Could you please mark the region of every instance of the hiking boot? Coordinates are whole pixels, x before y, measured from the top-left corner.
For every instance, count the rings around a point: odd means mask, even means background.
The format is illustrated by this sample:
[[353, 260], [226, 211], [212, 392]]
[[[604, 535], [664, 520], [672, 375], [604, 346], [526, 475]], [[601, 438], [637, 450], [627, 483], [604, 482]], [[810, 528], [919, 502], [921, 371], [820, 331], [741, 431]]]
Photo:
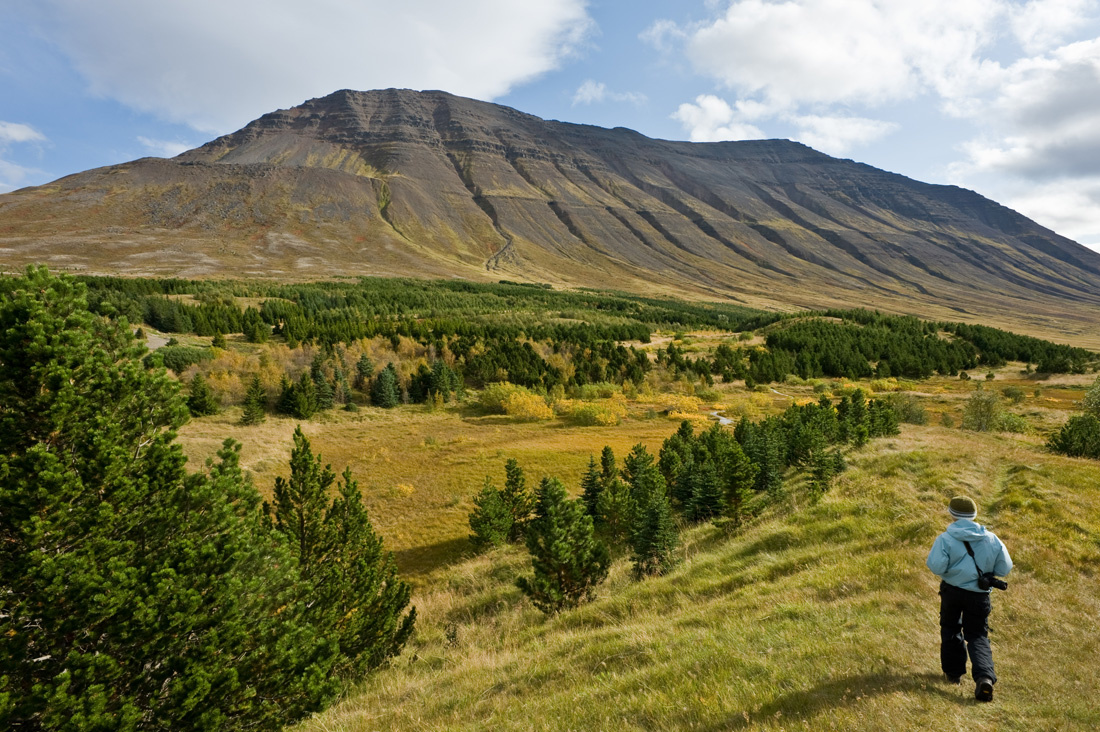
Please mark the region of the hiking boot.
[[960, 685], [962, 677], [948, 674], [945, 674], [945, 677], [948, 683], [954, 685]]
[[976, 699], [981, 702], [990, 702], [993, 698], [993, 682], [987, 678], [982, 678], [977, 681], [975, 693]]

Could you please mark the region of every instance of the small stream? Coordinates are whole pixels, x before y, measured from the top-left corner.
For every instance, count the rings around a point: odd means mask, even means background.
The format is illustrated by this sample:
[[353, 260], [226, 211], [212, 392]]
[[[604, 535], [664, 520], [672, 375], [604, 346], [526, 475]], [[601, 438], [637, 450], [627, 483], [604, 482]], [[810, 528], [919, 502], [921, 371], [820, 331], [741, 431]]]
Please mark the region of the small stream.
[[732, 424], [733, 420], [720, 415], [718, 411], [712, 411], [708, 414], [710, 414], [716, 418], [720, 424], [725, 425]]

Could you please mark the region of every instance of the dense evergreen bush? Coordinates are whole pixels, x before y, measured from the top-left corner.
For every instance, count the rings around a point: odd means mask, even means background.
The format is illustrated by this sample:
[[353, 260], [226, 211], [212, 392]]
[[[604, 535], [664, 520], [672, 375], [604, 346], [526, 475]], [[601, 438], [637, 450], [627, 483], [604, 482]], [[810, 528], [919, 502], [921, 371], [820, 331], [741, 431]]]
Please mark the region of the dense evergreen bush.
[[238, 467], [239, 447], [229, 442], [203, 472], [188, 475], [174, 431], [187, 417], [175, 380], [142, 364], [143, 347], [135, 343], [125, 322], [113, 323], [88, 312], [82, 289], [69, 278], [52, 278], [43, 270], [30, 270], [20, 285], [0, 298], [0, 566], [0, 728], [54, 730], [274, 730], [321, 708], [338, 690], [339, 647], [309, 617], [308, 604], [316, 602], [284, 540], [261, 525], [257, 494]]

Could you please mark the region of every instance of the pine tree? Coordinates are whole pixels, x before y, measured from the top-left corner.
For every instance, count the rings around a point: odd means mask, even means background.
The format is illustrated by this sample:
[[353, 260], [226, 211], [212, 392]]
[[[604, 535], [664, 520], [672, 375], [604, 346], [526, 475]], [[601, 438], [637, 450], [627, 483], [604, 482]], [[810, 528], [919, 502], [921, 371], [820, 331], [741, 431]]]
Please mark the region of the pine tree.
[[224, 334], [219, 331], [214, 333], [211, 344], [213, 348], [225, 349], [227, 346], [226, 340]]
[[588, 514], [598, 523], [598, 502], [604, 486], [601, 478], [601, 474], [594, 457], [590, 456], [589, 464], [581, 482], [582, 498]]
[[708, 458], [700, 462], [693, 471], [690, 483], [691, 491], [689, 500], [685, 508], [685, 514], [689, 521], [704, 521], [709, 520], [721, 514], [724, 508], [724, 493], [718, 473], [712, 460]]
[[290, 478], [276, 477], [272, 503], [264, 505], [265, 513], [273, 518], [275, 528], [288, 537], [298, 559], [301, 572], [305, 578], [310, 579], [324, 550], [323, 521], [329, 502], [327, 494], [336, 477], [329, 465], [322, 466], [320, 456], [314, 456], [308, 439], [298, 425], [293, 435], [294, 445], [290, 456]]
[[558, 480], [547, 478], [541, 482], [537, 493], [536, 518], [532, 521], [526, 536], [526, 544], [531, 556], [533, 575], [520, 577], [516, 584], [539, 609], [548, 614], [574, 607], [594, 596], [596, 586], [606, 579], [610, 563], [610, 556], [606, 546], [594, 536], [592, 520], [587, 514], [581, 502], [568, 500], [565, 489]]
[[525, 474], [514, 457], [506, 461], [505, 469], [506, 473], [505, 487], [501, 492], [501, 499], [512, 515], [513, 520], [508, 536], [508, 541], [515, 541], [522, 537], [531, 513], [534, 508], [535, 500], [526, 484]]
[[633, 522], [636, 514], [636, 508], [629, 485], [616, 477], [602, 489], [597, 505], [597, 514], [595, 521], [602, 535], [616, 544], [628, 543], [631, 539]]
[[331, 628], [339, 643], [341, 659], [334, 670], [342, 679], [355, 680], [399, 653], [411, 635], [416, 617], [415, 608], [409, 608], [410, 586], [398, 578], [393, 555], [385, 551], [382, 540], [374, 530], [362, 502], [360, 490], [349, 469], [345, 468], [338, 485], [337, 494], [325, 514], [323, 541], [324, 555], [316, 562], [313, 584], [318, 601], [315, 607], [322, 620], [316, 625], [326, 629]]
[[759, 469], [738, 445], [734, 445], [734, 449], [728, 453], [725, 474], [725, 496], [726, 516], [730, 518], [734, 526], [740, 526], [746, 513], [745, 505], [751, 496], [756, 482], [756, 477]]
[[163, 369], [147, 370], [125, 322], [111, 322], [88, 313], [82, 285], [32, 268], [22, 283], [0, 297], [0, 534], [0, 729], [82, 730], [148, 728], [212, 730], [277, 730], [322, 706], [338, 689], [331, 672], [337, 649], [304, 620], [305, 592], [286, 547], [263, 530], [256, 509], [260, 499], [239, 468], [239, 447], [228, 442], [204, 471], [188, 474], [174, 431], [187, 417], [177, 384]]
[[266, 420], [266, 414], [267, 394], [258, 374], [254, 374], [251, 380], [245, 396], [241, 424], [246, 425], [260, 424]]
[[605, 446], [601, 453], [601, 481], [605, 489], [614, 481], [619, 479], [619, 472], [617, 468], [614, 453], [610, 446]]
[[359, 358], [356, 364], [356, 377], [355, 382], [357, 387], [361, 390], [365, 390], [369, 383], [373, 375], [374, 369], [374, 363], [366, 354], [362, 354]]
[[678, 532], [673, 518], [669, 500], [662, 486], [658, 486], [647, 498], [646, 503], [637, 507], [632, 531], [633, 569], [635, 577], [639, 579], [649, 576], [665, 574], [676, 562], [675, 551], [679, 543]]
[[487, 475], [482, 489], [473, 499], [475, 507], [468, 517], [468, 522], [472, 531], [470, 540], [476, 550], [502, 545], [508, 541], [514, 521], [510, 506], [506, 504], [499, 490], [493, 484]]
[[398, 406], [401, 397], [399, 380], [394, 365], [390, 363], [375, 377], [371, 391], [371, 402], [375, 406], [389, 409]]
[[188, 409], [193, 416], [204, 416], [216, 414], [220, 409], [216, 398], [210, 389], [201, 373], [195, 373], [190, 385], [190, 395], [187, 402]]

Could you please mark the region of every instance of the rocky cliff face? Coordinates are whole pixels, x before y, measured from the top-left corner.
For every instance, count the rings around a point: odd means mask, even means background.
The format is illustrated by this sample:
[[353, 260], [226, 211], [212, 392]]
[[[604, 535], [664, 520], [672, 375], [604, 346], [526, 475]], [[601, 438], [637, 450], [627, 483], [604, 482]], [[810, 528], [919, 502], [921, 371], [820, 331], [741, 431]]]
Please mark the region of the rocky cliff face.
[[525, 279], [555, 283], [802, 305], [857, 304], [976, 320], [986, 313], [1013, 311], [1040, 324], [1048, 318], [1094, 320], [1100, 309], [1100, 256], [979, 195], [959, 188], [928, 185], [824, 154], [790, 141], [695, 143], [660, 141], [629, 131], [546, 121], [508, 108], [437, 92], [342, 91], [264, 116], [244, 128], [170, 160], [148, 159], [71, 176], [50, 185], [0, 195], [0, 266], [11, 268], [33, 260], [88, 271], [210, 276], [310, 277], [369, 274]]

